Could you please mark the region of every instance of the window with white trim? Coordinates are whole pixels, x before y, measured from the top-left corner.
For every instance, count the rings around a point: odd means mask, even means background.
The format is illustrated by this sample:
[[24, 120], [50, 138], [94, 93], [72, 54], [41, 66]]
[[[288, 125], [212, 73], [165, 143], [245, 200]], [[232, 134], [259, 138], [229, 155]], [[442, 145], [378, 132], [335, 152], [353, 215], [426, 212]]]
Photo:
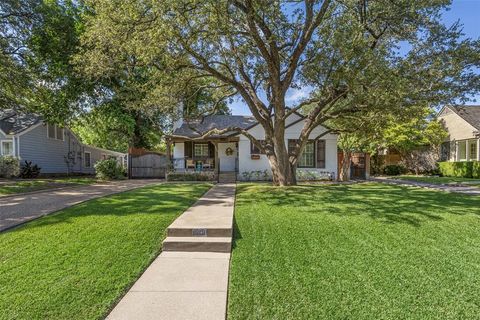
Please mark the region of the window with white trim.
[[86, 168], [90, 168], [91, 166], [91, 153], [89, 152], [84, 152], [84, 167]]
[[209, 153], [208, 143], [195, 143], [194, 146], [194, 156], [197, 157], [208, 157]]
[[8, 140], [9, 141], [2, 141], [1, 144], [1, 154], [2, 156], [11, 155], [13, 156], [13, 142]]
[[458, 144], [458, 160], [467, 160], [467, 141], [459, 141]]
[[472, 160], [480, 160], [478, 159], [477, 158], [477, 152], [478, 148], [477, 144], [477, 140], [469, 140], [469, 159]]
[[64, 140], [64, 130], [63, 128], [56, 125], [47, 124], [47, 132], [48, 138], [58, 140]]
[[314, 141], [310, 141], [306, 143], [306, 144], [303, 151], [300, 155], [298, 163], [298, 167], [302, 168], [303, 167], [307, 167], [305, 168], [311, 167], [315, 167], [315, 150]]

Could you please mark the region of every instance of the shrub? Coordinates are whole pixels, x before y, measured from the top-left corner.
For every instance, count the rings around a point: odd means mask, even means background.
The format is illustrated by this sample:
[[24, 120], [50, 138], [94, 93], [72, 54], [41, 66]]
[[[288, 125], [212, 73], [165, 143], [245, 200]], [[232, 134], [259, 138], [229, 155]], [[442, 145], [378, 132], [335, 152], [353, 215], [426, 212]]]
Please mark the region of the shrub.
[[328, 181], [333, 180], [333, 175], [331, 172], [323, 171], [312, 170], [304, 169], [300, 169], [302, 170], [297, 170], [297, 180], [300, 181]]
[[480, 161], [475, 161], [474, 163], [473, 161], [472, 172], [472, 177], [475, 178], [480, 178]]
[[167, 176], [167, 180], [170, 181], [210, 181], [214, 179], [214, 175], [202, 174], [203, 173], [193, 172], [191, 173], [189, 172], [185, 173], [169, 173]]
[[108, 159], [104, 160], [101, 160], [95, 163], [94, 167], [96, 172], [96, 177], [103, 180], [116, 179], [123, 179], [125, 176], [125, 169], [114, 159]]
[[476, 161], [468, 161], [464, 162], [439, 162], [438, 164], [440, 172], [442, 176], [451, 177], [474, 178], [480, 178], [480, 162]]
[[271, 173], [267, 170], [262, 170], [264, 171], [259, 170], [256, 170], [252, 171], [246, 171], [242, 172], [241, 176], [242, 176], [241, 180], [244, 181], [268, 181], [272, 180]]
[[386, 165], [384, 169], [384, 173], [387, 175], [399, 175], [405, 173], [406, 171], [405, 167], [404, 167], [401, 165]]
[[19, 160], [16, 158], [12, 156], [0, 156], [0, 177], [9, 178], [13, 177], [18, 175], [20, 171], [19, 164]]
[[29, 179], [36, 178], [39, 176], [41, 169], [38, 165], [34, 164], [33, 166], [32, 161], [25, 161], [21, 166], [20, 173], [20, 177], [25, 179]]

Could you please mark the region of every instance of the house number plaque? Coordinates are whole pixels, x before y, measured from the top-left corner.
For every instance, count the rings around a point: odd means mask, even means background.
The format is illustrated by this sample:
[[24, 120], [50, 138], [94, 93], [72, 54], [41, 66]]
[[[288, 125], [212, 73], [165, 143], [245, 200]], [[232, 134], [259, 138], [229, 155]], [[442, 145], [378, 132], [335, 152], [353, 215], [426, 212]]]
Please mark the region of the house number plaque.
[[201, 236], [206, 237], [207, 235], [207, 229], [203, 228], [200, 228], [196, 229], [192, 229], [192, 236]]

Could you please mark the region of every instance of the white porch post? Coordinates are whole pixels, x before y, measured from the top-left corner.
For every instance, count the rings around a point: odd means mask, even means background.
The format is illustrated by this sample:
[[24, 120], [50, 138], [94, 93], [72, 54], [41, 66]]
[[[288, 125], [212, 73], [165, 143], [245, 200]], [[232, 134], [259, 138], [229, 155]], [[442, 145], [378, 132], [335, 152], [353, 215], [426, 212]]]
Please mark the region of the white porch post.
[[477, 161], [480, 161], [480, 138], [478, 138], [477, 141]]
[[471, 141], [470, 140], [466, 140], [465, 144], [466, 146], [466, 161], [470, 161], [471, 157], [470, 152], [470, 145]]
[[455, 141], [455, 157], [454, 161], [459, 161], [459, 154], [458, 141]]

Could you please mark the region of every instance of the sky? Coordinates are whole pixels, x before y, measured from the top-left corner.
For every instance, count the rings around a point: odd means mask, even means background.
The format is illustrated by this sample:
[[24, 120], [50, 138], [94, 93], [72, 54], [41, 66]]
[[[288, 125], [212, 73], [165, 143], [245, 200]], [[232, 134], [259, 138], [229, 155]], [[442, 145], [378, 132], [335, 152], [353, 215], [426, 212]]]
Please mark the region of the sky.
[[[453, 0], [450, 9], [443, 14], [443, 20], [446, 25], [451, 25], [459, 19], [466, 37], [474, 38], [475, 39], [480, 38], [480, 0]], [[241, 99], [237, 99], [229, 105], [233, 115], [252, 115], [247, 107]], [[286, 100], [287, 104], [296, 102], [308, 96], [308, 88], [301, 90], [288, 90]], [[480, 103], [480, 93], [474, 97]]]

